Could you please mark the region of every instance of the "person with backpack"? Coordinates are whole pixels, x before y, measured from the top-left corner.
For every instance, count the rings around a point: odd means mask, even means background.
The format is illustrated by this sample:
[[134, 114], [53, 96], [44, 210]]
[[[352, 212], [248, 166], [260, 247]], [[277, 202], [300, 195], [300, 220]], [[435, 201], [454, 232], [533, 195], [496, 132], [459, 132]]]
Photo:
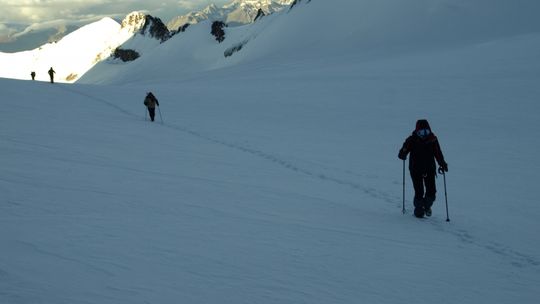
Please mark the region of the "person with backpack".
[[55, 72], [52, 67], [51, 67], [48, 72], [48, 73], [50, 77], [50, 82], [53, 83], [54, 83], [54, 76]]
[[415, 193], [414, 198], [414, 215], [419, 218], [432, 215], [431, 208], [436, 197], [436, 186], [435, 182], [436, 172], [436, 168], [435, 159], [439, 166], [439, 172], [448, 172], [448, 165], [445, 161], [438, 139], [432, 131], [427, 120], [421, 119], [416, 122], [416, 128], [412, 133], [405, 141], [398, 154], [398, 158], [405, 161], [409, 153], [409, 169]]
[[153, 122], [155, 117], [155, 114], [156, 104], [159, 108], [159, 103], [157, 99], [152, 92], [148, 92], [145, 98], [144, 103], [144, 104], [147, 108], [152, 122]]
[[35, 71], [32, 71], [30, 75], [31, 75], [32, 80], [36, 80], [35, 79], [36, 74]]

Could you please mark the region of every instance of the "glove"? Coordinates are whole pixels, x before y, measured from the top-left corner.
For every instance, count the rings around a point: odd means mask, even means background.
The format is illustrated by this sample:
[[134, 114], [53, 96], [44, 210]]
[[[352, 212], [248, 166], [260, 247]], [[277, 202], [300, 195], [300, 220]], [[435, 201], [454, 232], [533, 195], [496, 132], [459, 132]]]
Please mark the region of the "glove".
[[444, 163], [440, 165], [439, 170], [438, 170], [440, 174], [444, 174], [444, 172], [448, 172], [448, 164], [446, 163]]
[[402, 160], [406, 160], [407, 156], [407, 153], [402, 149], [401, 149], [398, 154], [398, 158]]

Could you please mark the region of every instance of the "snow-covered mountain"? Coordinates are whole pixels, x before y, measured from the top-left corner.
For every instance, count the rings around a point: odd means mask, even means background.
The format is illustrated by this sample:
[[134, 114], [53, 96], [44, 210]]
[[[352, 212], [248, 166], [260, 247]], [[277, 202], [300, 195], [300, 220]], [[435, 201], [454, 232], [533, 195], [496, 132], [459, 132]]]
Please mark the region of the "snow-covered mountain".
[[[189, 27], [185, 33], [170, 32], [159, 19], [136, 12], [128, 15], [120, 26], [110, 19], [105, 19], [110, 26], [93, 25], [101, 30], [81, 30], [71, 34], [72, 39], [65, 39], [32, 51], [13, 54], [0, 54], [0, 62], [4, 68], [0, 70], [0, 77], [28, 79], [30, 71], [35, 70], [40, 80], [47, 80], [46, 70], [51, 66], [55, 67], [59, 81], [73, 82], [81, 77], [83, 82], [122, 82], [125, 77], [133, 80], [130, 75], [149, 76], [161, 78], [177, 77], [199, 71], [214, 70], [268, 57], [309, 57], [313, 53], [305, 50], [318, 48], [336, 56], [354, 49], [365, 55], [377, 56], [383, 53], [396, 53], [418, 49], [433, 48], [466, 43], [532, 31], [537, 27], [534, 16], [527, 7], [533, 5], [530, 0], [519, 0], [520, 6], [513, 6], [502, 0], [491, 1], [483, 0], [456, 3], [448, 0], [416, 0], [406, 3], [395, 0], [361, 1], [355, 4], [354, 9], [345, 9], [350, 2], [343, 0], [333, 1], [334, 5], [323, 6], [319, 1], [300, 0], [296, 1], [254, 1], [237, 0], [219, 10], [215, 5], [205, 8], [202, 21]], [[245, 11], [255, 12], [258, 8], [269, 9], [281, 10], [262, 20], [242, 26], [223, 28], [225, 39], [221, 44], [210, 34], [213, 20], [210, 16], [223, 17], [222, 12]], [[119, 53], [114, 55], [128, 61], [136, 59], [134, 63], [118, 64], [117, 60], [105, 60], [118, 49]], [[176, 65], [165, 64], [161, 67], [160, 58], [167, 58], [167, 62], [180, 62], [182, 67], [179, 71]], [[341, 16], [330, 23], [321, 23], [327, 16]], [[64, 41], [83, 41], [83, 43], [66, 43]], [[511, 25], [504, 23], [509, 17], [512, 21]], [[81, 45], [92, 45], [79, 51]], [[291, 9], [282, 9], [288, 5]]]
[[[276, 66], [280, 66], [293, 58], [317, 61], [319, 56], [315, 49], [325, 53], [327, 59], [345, 56], [366, 59], [441, 48], [454, 47], [512, 35], [524, 34], [540, 28], [535, 16], [528, 7], [536, 5], [532, 0], [520, 0], [521, 5], [512, 6], [503, 0], [479, 0], [456, 3], [448, 0], [416, 0], [407, 2], [395, 0], [360, 1], [350, 9], [344, 9], [351, 3], [346, 0], [336, 0], [326, 4], [321, 1], [301, 0], [294, 7], [271, 15], [256, 22], [242, 26], [224, 28], [225, 40], [220, 44], [210, 35], [211, 22], [207, 20], [189, 27], [186, 32], [176, 35], [133, 64], [117, 65], [103, 61], [80, 80], [89, 83], [122, 83], [140, 77], [142, 82], [147, 76], [156, 79], [169, 79], [179, 77], [189, 77], [195, 72], [221, 69], [261, 60], [276, 60]], [[330, 22], [320, 22], [328, 16], [337, 16]], [[169, 62], [179, 63], [172, 66]]]
[[[291, 10], [271, 15], [249, 25], [225, 29], [225, 40], [220, 43], [210, 34], [211, 21], [201, 22], [163, 42], [157, 44], [134, 62], [102, 61], [74, 85], [0, 79], [0, 296], [0, 303], [110, 304], [183, 303], [229, 303], [292, 304], [302, 303], [537, 304], [540, 284], [539, 202], [540, 152], [540, 103], [540, 25], [538, 0], [466, 0], [302, 0]], [[399, 148], [421, 117], [429, 120], [451, 170], [437, 179], [437, 197], [431, 218], [417, 219], [412, 215], [413, 189], [405, 163], [397, 158]], [[147, 91], [153, 91], [160, 103], [156, 122], [148, 122], [143, 101]], [[142, 43], [142, 35], [131, 35], [130, 44]]]
[[[56, 72], [56, 81], [63, 82], [73, 82], [77, 80], [96, 64], [112, 56], [132, 61], [171, 37], [176, 31], [170, 32], [160, 19], [138, 12], [134, 12], [127, 15], [119, 26], [112, 18], [106, 18], [79, 28], [64, 37], [58, 36], [59, 40], [44, 45], [34, 50], [12, 53], [0, 53], [0, 77], [20, 79], [29, 79], [32, 71], [36, 72], [38, 80], [48, 81], [47, 70], [52, 66]], [[236, 0], [231, 3], [220, 8], [212, 4], [200, 12], [192, 13], [176, 20], [177, 24], [175, 30], [180, 26], [187, 23], [194, 24], [206, 20], [223, 20], [231, 25], [248, 23], [252, 23], [260, 9], [266, 14], [277, 12], [291, 4], [293, 0]], [[208, 32], [201, 35], [207, 36]]]
[[[0, 53], [0, 65], [4, 68], [0, 69], [0, 77], [20, 79], [29, 79], [32, 71], [36, 72], [38, 80], [48, 81], [47, 70], [52, 66], [56, 72], [56, 82], [72, 82], [76, 81], [97, 64], [103, 61], [105, 66], [116, 66], [118, 71], [122, 69], [115, 60], [108, 60], [111, 56], [126, 61], [131, 61], [151, 52], [155, 47], [168, 40], [175, 32], [170, 32], [160, 19], [140, 12], [133, 12], [125, 17], [121, 24], [108, 17], [80, 28], [57, 42], [46, 44], [34, 50], [15, 53]], [[213, 5], [204, 10], [205, 17], [199, 20], [206, 19], [205, 27], [198, 27], [196, 31], [199, 40], [211, 39], [210, 29], [206, 27], [213, 18], [231, 16], [232, 20], [246, 12], [252, 22], [260, 8], [267, 13], [277, 12], [287, 6], [290, 0], [274, 1], [249, 1], [243, 0], [234, 2], [220, 9]], [[181, 56], [189, 56], [189, 54], [181, 54]], [[240, 46], [244, 41], [238, 41]], [[245, 32], [251, 28], [244, 28]], [[202, 46], [196, 43], [197, 48]]]
[[73, 82], [77, 80], [97, 63], [110, 57], [113, 52], [122, 45], [143, 53], [169, 38], [169, 32], [163, 23], [157, 18], [138, 12], [132, 12], [120, 24], [109, 17], [82, 27], [56, 42], [46, 44], [34, 50], [15, 53], [0, 53], [0, 77], [20, 79], [29, 79], [31, 71], [37, 72], [36, 79], [46, 81], [50, 78], [46, 72], [51, 66], [56, 72], [56, 82]]
[[121, 28], [131, 33], [140, 35], [156, 39], [162, 42], [170, 38], [170, 33], [166, 27], [160, 19], [140, 12], [132, 12], [131, 14], [127, 15], [124, 19], [121, 24]]
[[232, 26], [247, 24], [253, 22], [260, 8], [265, 14], [271, 14], [290, 6], [294, 0], [234, 0], [234, 1], [220, 8], [214, 4], [209, 5], [201, 11], [191, 12], [185, 15], [179, 16], [170, 21], [167, 26], [171, 31], [175, 31], [186, 24], [195, 24], [206, 20], [217, 21], [215, 20], [223, 21], [229, 25]]

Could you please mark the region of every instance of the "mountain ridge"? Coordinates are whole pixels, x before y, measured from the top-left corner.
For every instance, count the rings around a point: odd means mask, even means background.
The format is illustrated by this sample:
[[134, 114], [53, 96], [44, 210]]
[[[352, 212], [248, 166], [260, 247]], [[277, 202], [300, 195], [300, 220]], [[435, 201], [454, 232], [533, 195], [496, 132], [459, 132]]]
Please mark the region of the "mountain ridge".
[[43, 45], [33, 50], [15, 53], [0, 53], [0, 64], [4, 67], [0, 72], [0, 77], [20, 79], [27, 79], [31, 71], [37, 72], [37, 80], [48, 81], [48, 75], [44, 72], [52, 66], [56, 71], [56, 81], [70, 83], [77, 80], [97, 63], [110, 57], [117, 48], [134, 39], [139, 41], [144, 40], [149, 41], [142, 44], [154, 46], [168, 39], [171, 35], [160, 19], [140, 12], [131, 12], [119, 23], [108, 16], [95, 22], [83, 26], [55, 42]]
[[[19, 54], [0, 54], [0, 63], [7, 68], [0, 70], [0, 77], [27, 79], [31, 70], [44, 71], [52, 65], [59, 67], [56, 74], [61, 81], [74, 82], [84, 75], [84, 81], [104, 81], [121, 82], [124, 73], [143, 75], [143, 71], [152, 71], [151, 77], [176, 77], [194, 72], [214, 70], [271, 57], [281, 62], [310, 57], [315, 49], [324, 49], [329, 58], [345, 55], [354, 57], [411, 51], [473, 43], [540, 30], [540, 25], [529, 7], [524, 5], [509, 6], [503, 1], [478, 0], [474, 2], [451, 5], [446, 1], [415, 0], [407, 3], [395, 0], [363, 1], [355, 4], [355, 9], [345, 10], [348, 0], [337, 0], [330, 4], [320, 1], [291, 1], [290, 9], [275, 13], [244, 26], [224, 28], [221, 44], [211, 36], [211, 18], [177, 32], [170, 32], [159, 19], [139, 12], [128, 14], [121, 24], [110, 28], [108, 33], [103, 33], [103, 38], [89, 37], [95, 40], [94, 53], [85, 53], [85, 67], [74, 69], [77, 64], [71, 54], [81, 52], [77, 43], [70, 44], [74, 49], [59, 51], [56, 56], [51, 50], [65, 44], [63, 40], [40, 48], [49, 50], [47, 56], [31, 52], [23, 52]], [[118, 48], [135, 51], [141, 55], [134, 64], [128, 63], [120, 65], [114, 60], [109, 60], [110, 56]], [[153, 61], [161, 57], [168, 58], [169, 62], [181, 61], [183, 68], [177, 72], [174, 66], [168, 65], [157, 68]], [[275, 3], [268, 1], [244, 1], [233, 1], [229, 6], [260, 4]], [[320, 24], [327, 16], [340, 16], [329, 23]], [[526, 0], [519, 0], [521, 4], [539, 5]], [[48, 80], [43, 73], [38, 73], [38, 80]], [[209, 6], [208, 13], [217, 10], [215, 5]], [[505, 20], [512, 20], [511, 25], [501, 26]], [[488, 5], [492, 8], [489, 12], [483, 8]], [[26, 55], [26, 62], [20, 63]], [[92, 68], [91, 75], [85, 75]], [[87, 38], [80, 37], [81, 42]]]
[[204, 8], [198, 11], [194, 11], [187, 14], [175, 17], [167, 23], [167, 27], [172, 31], [176, 31], [185, 24], [194, 24], [199, 23], [205, 20], [218, 21], [222, 21], [231, 26], [237, 26], [247, 24], [253, 22], [259, 10], [261, 10], [267, 15], [277, 12], [291, 5], [295, 0], [234, 0], [233, 2], [223, 5], [221, 8], [214, 4], [211, 4]]

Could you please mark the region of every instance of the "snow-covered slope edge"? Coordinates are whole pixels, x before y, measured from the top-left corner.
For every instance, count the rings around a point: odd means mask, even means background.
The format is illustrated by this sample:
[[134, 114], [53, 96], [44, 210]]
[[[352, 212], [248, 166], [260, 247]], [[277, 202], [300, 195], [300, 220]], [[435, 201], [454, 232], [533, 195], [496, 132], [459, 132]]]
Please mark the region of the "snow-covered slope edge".
[[56, 81], [61, 82], [72, 82], [76, 80], [96, 63], [108, 57], [110, 49], [120, 44], [129, 38], [133, 34], [126, 32], [120, 33], [120, 25], [115, 21], [109, 18], [105, 18], [100, 21], [90, 24], [79, 29], [68, 35], [56, 43], [47, 44], [35, 50], [10, 54], [0, 53], [0, 65], [3, 67], [0, 70], [0, 77], [23, 79], [30, 79], [30, 72], [35, 71], [37, 75], [36, 79], [46, 81], [48, 80], [47, 70], [52, 66], [56, 72]]
[[[213, 70], [271, 59], [274, 67], [285, 66], [300, 61], [318, 61], [322, 52], [326, 61], [344, 56], [356, 60], [369, 60], [408, 53], [423, 52], [435, 49], [472, 45], [506, 37], [540, 31], [540, 23], [533, 12], [540, 7], [538, 2], [522, 0], [516, 5], [500, 0], [493, 1], [481, 0], [457, 3], [445, 0], [414, 0], [406, 2], [394, 0], [366, 0], [352, 3], [346, 0], [326, 1], [298, 1], [294, 7], [264, 18], [250, 25], [225, 28], [225, 41], [219, 44], [210, 33], [210, 21], [190, 26], [185, 33], [174, 36], [171, 40], [155, 49], [155, 53], [134, 64], [120, 67], [100, 65], [81, 81], [89, 83], [122, 83], [134, 75], [142, 80], [146, 77], [154, 79], [169, 79], [188, 77], [192, 73]], [[238, 46], [242, 46], [240, 51], [229, 57], [223, 55]], [[159, 62], [168, 62], [164, 66]]]
[[127, 15], [120, 25], [111, 18], [106, 18], [82, 27], [55, 43], [46, 44], [39, 48], [29, 51], [14, 53], [0, 53], [0, 77], [19, 79], [30, 79], [31, 70], [37, 73], [36, 80], [49, 81], [47, 71], [51, 66], [56, 72], [55, 81], [72, 83], [76, 81], [97, 63], [109, 58], [115, 49], [121, 45], [136, 50], [140, 53], [145, 53], [169, 38], [169, 32], [159, 19], [139, 12], [134, 12]]

